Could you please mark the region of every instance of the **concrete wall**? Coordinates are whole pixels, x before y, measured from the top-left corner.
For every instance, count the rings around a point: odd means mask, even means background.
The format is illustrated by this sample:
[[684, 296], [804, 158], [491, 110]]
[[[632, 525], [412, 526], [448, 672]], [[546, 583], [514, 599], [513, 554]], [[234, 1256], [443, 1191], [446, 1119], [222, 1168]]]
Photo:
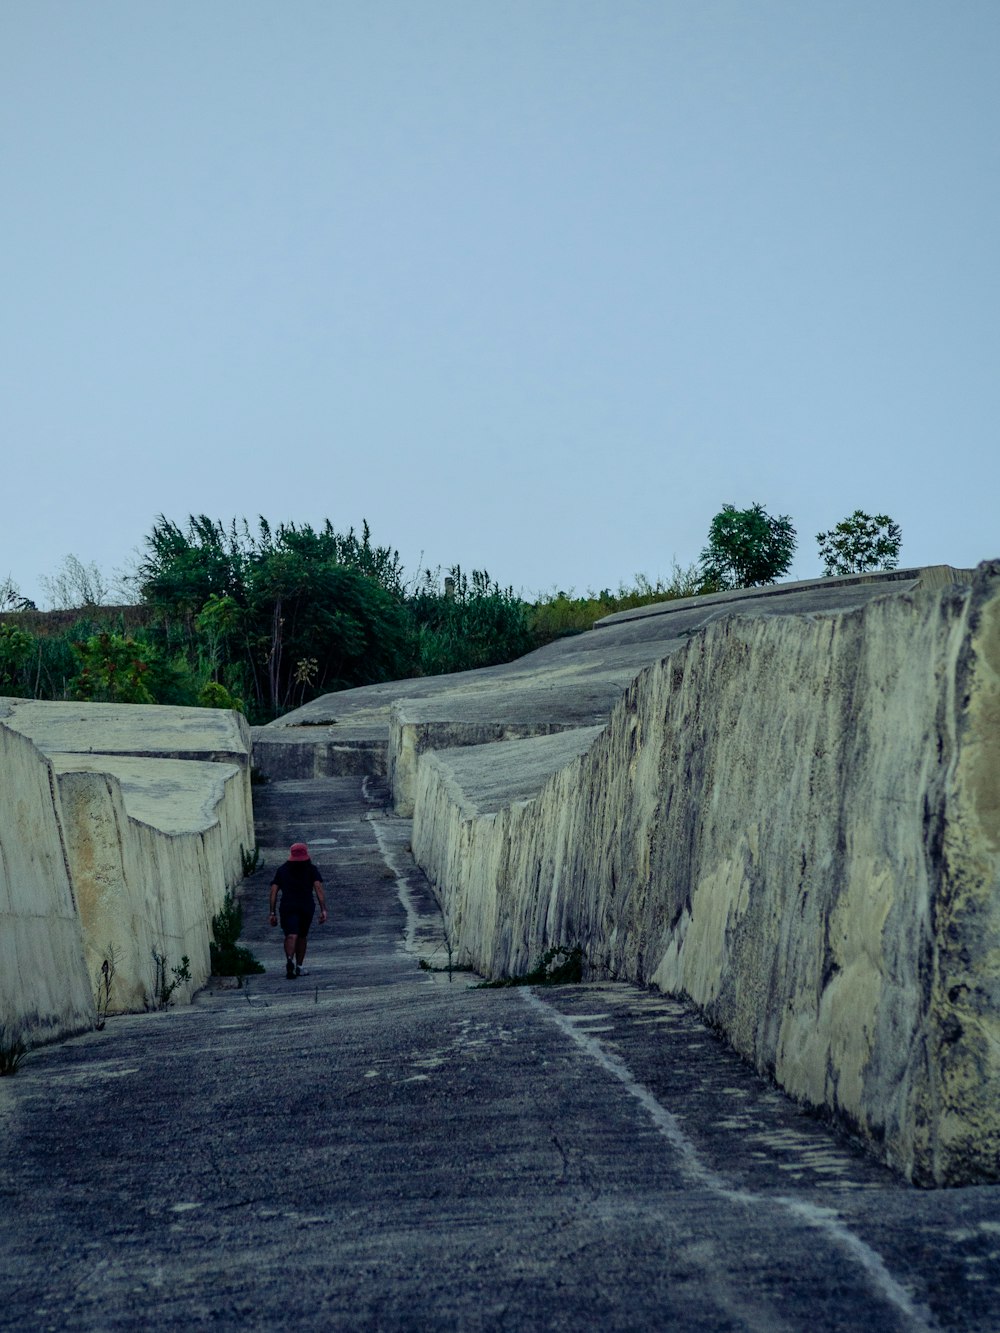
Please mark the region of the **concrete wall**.
[[[1000, 1158], [1000, 562], [980, 567], [969, 587], [895, 593], [843, 614], [722, 619], [640, 674], [582, 754], [551, 755], [554, 770], [537, 797], [486, 806], [473, 799], [484, 764], [499, 765], [505, 745], [419, 757], [412, 842], [415, 856], [435, 882], [461, 956], [491, 975], [521, 972], [550, 944], [581, 944], [594, 972], [655, 985], [693, 1000], [741, 1053], [795, 1097], [836, 1114], [907, 1177], [930, 1184], [998, 1178]], [[562, 742], [552, 737], [513, 743], [533, 749]]]
[[246, 821], [252, 827], [253, 812], [250, 773], [251, 731], [245, 718], [238, 711], [162, 705], [139, 705], [28, 700], [16, 698], [0, 698], [0, 725], [28, 736], [45, 755], [69, 755], [195, 761], [237, 765], [241, 772]]
[[317, 728], [282, 728], [273, 724], [252, 729], [254, 766], [263, 779], [270, 781], [308, 780], [338, 776], [384, 775], [386, 771], [387, 747], [385, 728], [375, 737], [354, 738], [347, 743], [340, 743], [316, 734]]
[[92, 1027], [96, 1012], [84, 960], [81, 924], [70, 881], [56, 808], [53, 778], [48, 761], [27, 738], [0, 727], [0, 978], [0, 1023], [9, 1041], [18, 1036], [32, 1044]]
[[[172, 981], [171, 971], [187, 955], [192, 979], [177, 988], [173, 1002], [185, 1002], [210, 976], [209, 943], [212, 917], [221, 909], [226, 891], [242, 882], [240, 848], [253, 846], [253, 830], [246, 823], [241, 770], [232, 765], [166, 760], [156, 761], [95, 757], [84, 766], [79, 756], [59, 756], [53, 759], [68, 862], [79, 909], [88, 976], [96, 979], [105, 958], [114, 958], [115, 975], [110, 1012], [134, 1011], [155, 1006], [156, 978], [154, 951], [167, 959], [165, 981]], [[158, 791], [152, 794], [142, 780], [152, 769]]]
[[249, 731], [243, 717], [204, 710], [0, 700], [0, 1023], [34, 1043], [93, 1026], [96, 1016], [94, 995], [103, 960], [114, 958], [115, 973], [109, 1008], [114, 1013], [156, 1005], [156, 952], [166, 959], [165, 981], [187, 955], [192, 978], [176, 990], [172, 1000], [183, 1002], [208, 979], [211, 918], [242, 879], [241, 849], [255, 845], [249, 779]]

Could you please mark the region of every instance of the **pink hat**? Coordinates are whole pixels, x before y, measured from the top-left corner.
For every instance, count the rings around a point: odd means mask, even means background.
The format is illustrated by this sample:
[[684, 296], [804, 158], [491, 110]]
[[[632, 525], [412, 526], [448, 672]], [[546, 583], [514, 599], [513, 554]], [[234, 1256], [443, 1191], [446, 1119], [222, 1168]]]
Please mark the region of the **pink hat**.
[[289, 860], [294, 861], [309, 861], [309, 853], [306, 844], [299, 842], [291, 845], [289, 856]]

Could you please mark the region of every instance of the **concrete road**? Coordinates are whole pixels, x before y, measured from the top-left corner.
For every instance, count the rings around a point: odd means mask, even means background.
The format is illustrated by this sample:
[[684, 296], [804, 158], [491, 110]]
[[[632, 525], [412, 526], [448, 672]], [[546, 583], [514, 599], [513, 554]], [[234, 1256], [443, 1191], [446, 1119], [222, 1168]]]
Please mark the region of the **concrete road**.
[[[443, 964], [447, 957], [430, 894], [406, 855], [407, 825], [385, 812], [385, 793], [355, 778], [272, 784], [258, 790], [258, 827], [266, 866], [246, 884], [246, 939], [269, 968], [245, 990], [212, 988], [187, 1009], [111, 1020], [103, 1032], [32, 1052], [16, 1076], [0, 1080], [4, 1156], [0, 1189], [0, 1327], [40, 1329], [193, 1328], [751, 1330], [1000, 1328], [1000, 1191], [993, 1187], [924, 1193], [907, 1187], [753, 1075], [683, 1007], [657, 994], [613, 984], [537, 989], [472, 989], [473, 977], [419, 970], [418, 955]], [[327, 877], [332, 921], [314, 932], [305, 977], [285, 981], [279, 936], [265, 924], [268, 873], [296, 838], [305, 838]]]

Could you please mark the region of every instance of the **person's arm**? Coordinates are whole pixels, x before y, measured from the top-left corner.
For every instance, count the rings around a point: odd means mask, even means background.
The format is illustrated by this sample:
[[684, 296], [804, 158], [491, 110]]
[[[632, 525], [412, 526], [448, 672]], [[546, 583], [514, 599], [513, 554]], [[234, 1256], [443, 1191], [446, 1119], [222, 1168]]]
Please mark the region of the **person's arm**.
[[327, 911], [325, 903], [325, 894], [322, 880], [318, 879], [314, 881], [313, 890], [318, 902], [320, 909], [320, 924], [324, 923], [327, 919]]
[[278, 885], [275, 881], [270, 886], [270, 903], [269, 912], [270, 922], [273, 926], [277, 922], [276, 905], [278, 890]]

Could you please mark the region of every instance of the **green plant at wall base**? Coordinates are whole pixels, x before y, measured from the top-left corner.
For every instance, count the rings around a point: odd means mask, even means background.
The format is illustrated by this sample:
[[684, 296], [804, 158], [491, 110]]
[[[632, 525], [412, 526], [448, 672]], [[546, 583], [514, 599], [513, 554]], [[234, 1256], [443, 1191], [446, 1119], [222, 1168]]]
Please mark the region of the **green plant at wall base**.
[[[225, 895], [222, 909], [212, 917], [212, 933], [215, 944], [221, 948], [235, 943], [241, 934], [243, 921], [242, 906], [235, 899], [230, 889]], [[241, 852], [245, 862], [246, 853], [241, 846]]]
[[189, 965], [190, 960], [187, 955], [182, 956], [180, 965], [169, 969], [172, 980], [167, 981], [168, 961], [166, 955], [160, 953], [154, 948], [151, 952], [154, 964], [153, 1008], [161, 1010], [169, 1007], [174, 993], [180, 985], [192, 981]]
[[27, 1046], [19, 1036], [12, 1035], [8, 1037], [6, 1028], [0, 1025], [0, 1076], [13, 1074], [17, 1072], [21, 1062], [27, 1053]]
[[243, 917], [242, 906], [236, 902], [231, 892], [226, 893], [222, 909], [212, 918], [212, 929], [213, 939], [210, 943], [211, 971], [214, 976], [237, 977], [241, 985], [245, 976], [265, 972], [264, 967], [248, 948], [238, 945], [237, 941], [242, 931]]
[[[252, 875], [257, 869], [260, 863], [260, 849], [256, 846], [249, 851], [240, 844], [240, 853], [243, 877], [246, 878]], [[238, 937], [239, 931], [236, 932]]]
[[105, 1026], [109, 1010], [110, 996], [116, 969], [116, 960], [114, 946], [109, 944], [108, 953], [97, 975], [95, 986], [95, 1000], [97, 1016], [96, 1026], [97, 1030], [102, 1030]]
[[516, 976], [481, 983], [477, 988], [503, 988], [528, 985], [535, 986], [577, 984], [582, 980], [583, 951], [579, 946], [570, 949], [564, 946], [555, 946], [544, 953], [530, 972]]

